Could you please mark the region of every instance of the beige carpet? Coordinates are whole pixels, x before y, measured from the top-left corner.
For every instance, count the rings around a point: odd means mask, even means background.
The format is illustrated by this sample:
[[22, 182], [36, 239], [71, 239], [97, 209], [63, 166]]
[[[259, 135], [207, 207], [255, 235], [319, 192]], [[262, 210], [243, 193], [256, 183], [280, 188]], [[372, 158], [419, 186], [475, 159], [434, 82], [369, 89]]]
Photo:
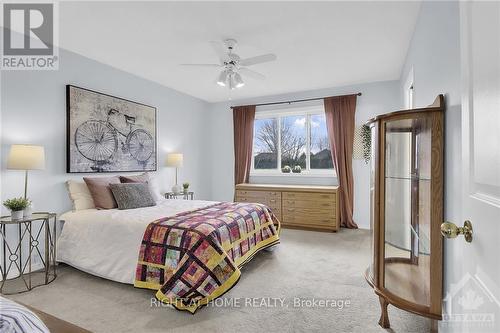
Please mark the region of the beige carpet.
[[[377, 325], [380, 312], [378, 298], [364, 280], [363, 273], [369, 262], [370, 234], [365, 230], [341, 230], [338, 234], [283, 229], [281, 243], [274, 252], [260, 252], [243, 270], [242, 277], [238, 284], [224, 296], [228, 300], [232, 298], [241, 302], [240, 307], [205, 307], [193, 315], [168, 308], [150, 307], [153, 291], [136, 289], [131, 286], [109, 281], [86, 274], [67, 266], [60, 266], [58, 278], [50, 285], [37, 288], [30, 292], [10, 297], [95, 332], [265, 332], [386, 332]], [[429, 332], [430, 321], [389, 306], [389, 314], [393, 332]], [[329, 300], [348, 299], [351, 306], [342, 308], [293, 308], [294, 297], [304, 300], [320, 299]], [[245, 298], [285, 298], [286, 307], [259, 307], [245, 306]]]

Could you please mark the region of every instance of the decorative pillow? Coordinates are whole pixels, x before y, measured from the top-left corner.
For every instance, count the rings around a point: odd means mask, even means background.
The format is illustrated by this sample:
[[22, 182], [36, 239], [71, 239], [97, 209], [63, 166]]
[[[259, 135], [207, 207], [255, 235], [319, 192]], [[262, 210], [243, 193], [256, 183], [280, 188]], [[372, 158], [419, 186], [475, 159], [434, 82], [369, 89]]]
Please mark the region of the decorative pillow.
[[85, 182], [81, 181], [67, 180], [66, 184], [69, 196], [72, 202], [72, 208], [74, 211], [87, 209], [91, 209], [96, 208], [91, 194]]
[[122, 210], [127, 209], [131, 209], [145, 207], [155, 206], [156, 204], [151, 194], [149, 187], [147, 183], [124, 183], [120, 184], [110, 184], [111, 190], [118, 205], [118, 209]]
[[154, 179], [149, 173], [143, 173], [143, 174], [132, 176], [120, 176], [120, 179], [121, 183], [147, 183], [151, 192], [152, 196], [155, 201], [156, 202], [162, 199], [162, 197]]
[[109, 184], [119, 184], [120, 180], [118, 176], [113, 177], [97, 177], [93, 178], [85, 177], [83, 178], [93, 198], [94, 204], [97, 209], [110, 209], [117, 208], [117, 204], [110, 189]]

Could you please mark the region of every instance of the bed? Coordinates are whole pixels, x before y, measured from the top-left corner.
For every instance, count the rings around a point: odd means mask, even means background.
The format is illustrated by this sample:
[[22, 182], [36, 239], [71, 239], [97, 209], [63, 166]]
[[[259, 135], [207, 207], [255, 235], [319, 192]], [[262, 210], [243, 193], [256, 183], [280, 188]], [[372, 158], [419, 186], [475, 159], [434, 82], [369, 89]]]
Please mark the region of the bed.
[[279, 221], [265, 205], [191, 200], [166, 200], [157, 201], [156, 206], [125, 210], [112, 209], [106, 210], [88, 209], [64, 213], [60, 218], [64, 223], [57, 245], [57, 260], [83, 271], [100, 277], [123, 283], [132, 284], [137, 287], [156, 290], [156, 297], [180, 310], [185, 310], [192, 313], [215, 298], [220, 296], [236, 284], [241, 274], [239, 268], [247, 262], [260, 250], [274, 246], [279, 243]]

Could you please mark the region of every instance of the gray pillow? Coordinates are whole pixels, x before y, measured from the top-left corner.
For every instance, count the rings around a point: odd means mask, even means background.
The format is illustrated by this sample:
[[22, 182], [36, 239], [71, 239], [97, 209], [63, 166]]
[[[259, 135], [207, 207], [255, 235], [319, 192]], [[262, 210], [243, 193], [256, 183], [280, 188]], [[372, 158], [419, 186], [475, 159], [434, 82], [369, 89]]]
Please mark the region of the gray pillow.
[[156, 204], [151, 194], [149, 187], [147, 183], [123, 183], [119, 184], [109, 184], [110, 188], [117, 203], [119, 209], [121, 210], [145, 207], [155, 206]]

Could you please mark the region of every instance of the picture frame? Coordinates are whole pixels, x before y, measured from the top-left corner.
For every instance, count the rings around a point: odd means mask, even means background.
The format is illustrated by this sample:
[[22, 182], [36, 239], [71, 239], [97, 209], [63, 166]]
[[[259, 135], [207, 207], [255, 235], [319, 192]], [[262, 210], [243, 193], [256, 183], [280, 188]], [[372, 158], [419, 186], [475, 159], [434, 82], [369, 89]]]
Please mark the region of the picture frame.
[[66, 133], [67, 163], [67, 173], [91, 173], [136, 172], [157, 171], [157, 111], [155, 107], [93, 90], [72, 85], [66, 85], [67, 129]]

